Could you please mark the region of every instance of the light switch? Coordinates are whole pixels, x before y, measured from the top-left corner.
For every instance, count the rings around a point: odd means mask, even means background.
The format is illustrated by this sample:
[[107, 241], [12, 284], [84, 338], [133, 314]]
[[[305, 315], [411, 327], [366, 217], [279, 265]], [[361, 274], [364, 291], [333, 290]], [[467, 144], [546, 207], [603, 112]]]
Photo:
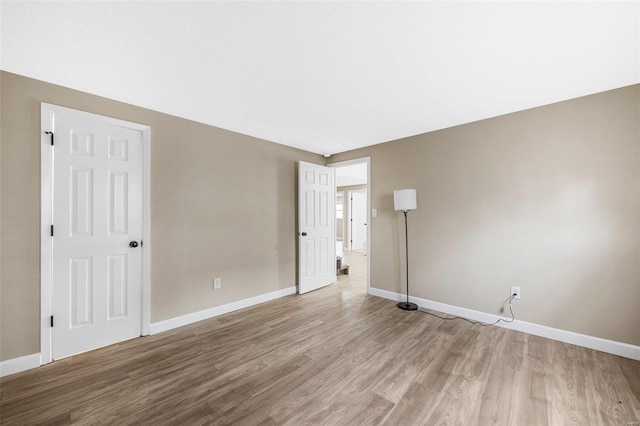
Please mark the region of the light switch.
[[371, 216], [375, 218], [376, 216], [377, 218], [377, 210], [378, 209], [374, 208], [372, 210]]

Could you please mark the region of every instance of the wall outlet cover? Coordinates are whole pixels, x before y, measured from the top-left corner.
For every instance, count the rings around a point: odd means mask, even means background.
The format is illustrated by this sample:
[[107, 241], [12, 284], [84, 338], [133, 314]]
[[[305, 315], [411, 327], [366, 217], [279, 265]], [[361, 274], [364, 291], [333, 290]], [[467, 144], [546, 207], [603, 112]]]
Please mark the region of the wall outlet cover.
[[521, 292], [520, 287], [512, 286], [511, 287], [511, 291], [510, 296], [516, 295], [514, 297], [514, 299], [521, 299]]

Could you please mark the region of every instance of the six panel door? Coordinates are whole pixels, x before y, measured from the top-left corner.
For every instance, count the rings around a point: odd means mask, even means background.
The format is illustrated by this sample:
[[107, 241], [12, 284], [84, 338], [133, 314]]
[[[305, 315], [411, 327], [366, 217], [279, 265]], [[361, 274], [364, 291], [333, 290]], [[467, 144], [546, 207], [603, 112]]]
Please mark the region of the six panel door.
[[52, 351], [54, 360], [135, 337], [141, 335], [142, 235], [142, 135], [139, 131], [91, 120], [72, 114], [55, 112], [54, 180], [53, 191], [53, 260], [52, 309], [54, 320]]
[[335, 176], [335, 169], [304, 162], [299, 162], [298, 178], [299, 248], [299, 273], [298, 292], [301, 294], [333, 283], [337, 281], [336, 268], [335, 243], [336, 236], [335, 229], [335, 201], [336, 197]]

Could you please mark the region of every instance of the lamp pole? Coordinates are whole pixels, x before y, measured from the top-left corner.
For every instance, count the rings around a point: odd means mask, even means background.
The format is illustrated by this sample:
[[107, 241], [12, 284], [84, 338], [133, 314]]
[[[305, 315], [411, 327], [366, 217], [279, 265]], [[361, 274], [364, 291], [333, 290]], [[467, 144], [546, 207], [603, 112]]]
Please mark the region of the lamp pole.
[[406, 302], [401, 302], [397, 305], [400, 309], [407, 310], [416, 310], [419, 308], [416, 304], [409, 302], [409, 279], [408, 256], [408, 228], [407, 215], [408, 211], [404, 209], [405, 234], [405, 250], [406, 254], [405, 258], [406, 268], [406, 298], [407, 298]]

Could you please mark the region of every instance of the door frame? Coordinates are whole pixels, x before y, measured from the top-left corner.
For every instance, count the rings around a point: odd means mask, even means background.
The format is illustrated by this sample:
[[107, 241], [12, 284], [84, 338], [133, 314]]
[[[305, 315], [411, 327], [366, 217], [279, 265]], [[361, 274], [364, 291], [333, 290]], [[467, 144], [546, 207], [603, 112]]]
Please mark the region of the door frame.
[[134, 130], [141, 132], [142, 140], [142, 239], [144, 243], [142, 256], [141, 335], [150, 335], [150, 254], [151, 250], [150, 229], [150, 126], [126, 121], [78, 110], [41, 102], [41, 135], [40, 139], [41, 167], [41, 206], [40, 229], [40, 365], [52, 362], [52, 328], [50, 324], [50, 318], [52, 314], [52, 277], [53, 251], [50, 227], [52, 223], [53, 213], [53, 148], [51, 144], [51, 135], [44, 132], [56, 131], [50, 127], [56, 113], [64, 113], [73, 115], [79, 118], [87, 119]]
[[[371, 182], [371, 156], [327, 164], [327, 167], [340, 167], [358, 164], [367, 164], [367, 218], [366, 241], [366, 277], [367, 293], [371, 295], [371, 258], [372, 254], [371, 247]], [[337, 235], [336, 240], [337, 242]]]

